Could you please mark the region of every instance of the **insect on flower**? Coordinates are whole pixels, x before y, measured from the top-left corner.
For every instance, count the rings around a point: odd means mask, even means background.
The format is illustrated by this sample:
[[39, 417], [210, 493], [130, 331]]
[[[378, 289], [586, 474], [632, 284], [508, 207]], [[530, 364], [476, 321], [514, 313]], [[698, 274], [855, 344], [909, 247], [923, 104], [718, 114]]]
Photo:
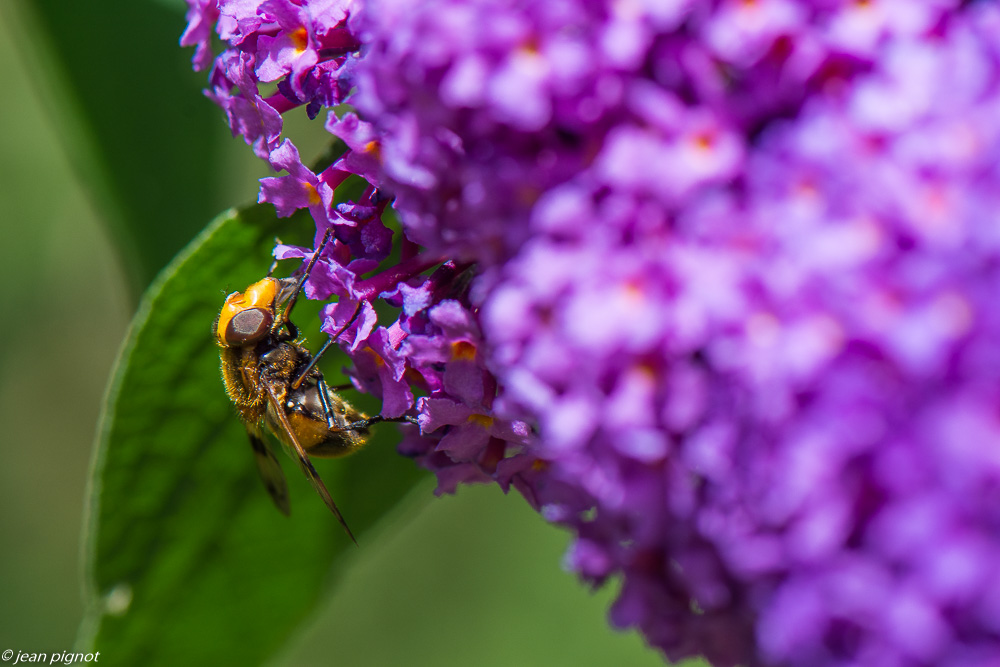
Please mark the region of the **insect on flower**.
[[286, 480], [277, 459], [265, 440], [264, 432], [269, 431], [284, 444], [318, 493], [355, 543], [355, 538], [308, 457], [341, 457], [355, 452], [367, 443], [370, 425], [384, 420], [380, 417], [369, 418], [354, 408], [328, 385], [315, 362], [338, 336], [334, 335], [315, 357], [298, 342], [298, 330], [289, 318], [298, 297], [330, 235], [329, 229], [302, 274], [296, 278], [273, 278], [274, 264], [263, 279], [227, 297], [213, 328], [220, 353], [222, 374], [226, 390], [246, 428], [260, 475], [275, 505], [286, 515], [290, 512]]

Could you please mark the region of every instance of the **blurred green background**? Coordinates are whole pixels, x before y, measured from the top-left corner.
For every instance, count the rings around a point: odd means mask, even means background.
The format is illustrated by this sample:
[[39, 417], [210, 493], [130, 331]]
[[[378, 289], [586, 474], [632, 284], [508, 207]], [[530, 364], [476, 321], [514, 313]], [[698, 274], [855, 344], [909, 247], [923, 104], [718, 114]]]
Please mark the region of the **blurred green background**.
[[[189, 71], [190, 52], [176, 46], [183, 27], [183, 3], [165, 0], [105, 0], [92, 4], [47, 0], [8, 2], [0, 5], [0, 86], [4, 91], [0, 203], [5, 261], [1, 265], [6, 319], [0, 349], [0, 544], [0, 651], [51, 652], [71, 649], [82, 614], [79, 544], [89, 460], [104, 387], [138, 294], [161, 266], [220, 209], [254, 200], [263, 168], [241, 141], [231, 139], [221, 114], [200, 94], [205, 75]], [[592, 594], [559, 567], [568, 536], [548, 526], [515, 494], [505, 498], [496, 487], [477, 487], [401, 511], [359, 550], [327, 605], [277, 659], [279, 665], [413, 665], [661, 665], [661, 660], [636, 634], [611, 632], [605, 618], [614, 587]], [[315, 130], [316, 125], [289, 129], [294, 138]], [[198, 646], [191, 645], [191, 664], [198, 664]]]

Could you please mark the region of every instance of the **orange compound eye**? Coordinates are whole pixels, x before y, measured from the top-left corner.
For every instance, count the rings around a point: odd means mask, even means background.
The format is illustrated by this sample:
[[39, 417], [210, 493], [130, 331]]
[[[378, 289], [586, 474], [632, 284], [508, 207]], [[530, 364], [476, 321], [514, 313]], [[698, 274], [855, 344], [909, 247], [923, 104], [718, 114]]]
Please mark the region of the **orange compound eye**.
[[215, 333], [219, 343], [225, 346], [241, 346], [256, 342], [268, 333], [273, 323], [275, 299], [278, 291], [278, 281], [272, 278], [266, 278], [250, 286], [242, 293], [237, 292], [228, 296], [220, 313]]

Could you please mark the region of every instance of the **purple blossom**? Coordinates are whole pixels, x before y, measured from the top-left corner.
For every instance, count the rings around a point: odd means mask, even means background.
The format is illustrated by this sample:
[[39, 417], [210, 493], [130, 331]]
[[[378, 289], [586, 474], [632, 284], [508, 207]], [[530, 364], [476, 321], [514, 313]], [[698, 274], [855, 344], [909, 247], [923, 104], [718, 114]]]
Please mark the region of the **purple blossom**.
[[[333, 205], [333, 194], [336, 187], [343, 178], [331, 177], [328, 173], [318, 176], [302, 164], [298, 151], [290, 140], [286, 139], [268, 155], [268, 159], [273, 168], [288, 171], [288, 176], [261, 178], [260, 203], [272, 203], [280, 217], [291, 216], [297, 209], [308, 208], [319, 226], [324, 228], [334, 223], [329, 214]], [[342, 224], [354, 225], [350, 218], [344, 218], [336, 221]]]
[[403, 415], [413, 404], [414, 398], [408, 384], [402, 380], [406, 369], [406, 361], [398, 349], [402, 332], [396, 327], [391, 330], [384, 327], [378, 327], [364, 341], [364, 345], [351, 355], [356, 370], [353, 378], [364, 391], [380, 397], [383, 403], [381, 415], [388, 418], [394, 418]]
[[190, 3], [186, 17], [188, 25], [180, 39], [180, 46], [195, 46], [195, 53], [192, 59], [192, 66], [197, 72], [208, 68], [214, 58], [210, 45], [212, 30], [219, 19], [219, 10], [216, 0], [195, 0]]
[[359, 45], [343, 25], [348, 15], [349, 0], [314, 0], [300, 6], [283, 0], [266, 0], [257, 11], [278, 25], [277, 35], [261, 34], [257, 40], [258, 56], [257, 75], [261, 81], [271, 82], [287, 77], [292, 91], [300, 101], [309, 101], [303, 84], [316, 66], [324, 59], [321, 52], [333, 50], [345, 53], [356, 50]]
[[342, 157], [335, 166], [351, 173], [359, 175], [375, 185], [379, 180], [381, 165], [379, 144], [377, 136], [370, 124], [362, 121], [353, 113], [347, 113], [342, 118], [331, 112], [326, 127], [329, 132], [344, 141], [350, 150]]
[[253, 61], [251, 56], [228, 50], [216, 58], [209, 78], [213, 88], [205, 94], [225, 111], [233, 136], [242, 136], [245, 142], [253, 148], [255, 154], [262, 159], [267, 159], [271, 150], [277, 147], [283, 125], [280, 110], [259, 94], [257, 83], [247, 71]]
[[[320, 234], [336, 230], [306, 288], [310, 298], [339, 298], [324, 309], [324, 330], [349, 351], [356, 386], [381, 398], [385, 417], [414, 416], [399, 450], [438, 474], [439, 494], [475, 481], [515, 488], [545, 517], [574, 533], [564, 565], [594, 585], [621, 575], [623, 588], [609, 615], [617, 627], [636, 627], [671, 661], [701, 654], [717, 665], [986, 665], [1000, 661], [1000, 537], [1000, 412], [1000, 316], [995, 306], [1000, 276], [1000, 9], [994, 1], [680, 0], [665, 2], [370, 0], [362, 5], [271, 0], [264, 3], [219, 3], [217, 31], [227, 45], [211, 72], [212, 95], [257, 154], [289, 174], [262, 181], [261, 197], [284, 214], [309, 207]], [[305, 104], [310, 116], [347, 99], [357, 113], [329, 113], [325, 128], [348, 147], [328, 170], [316, 175], [281, 138], [281, 113]], [[183, 43], [196, 46], [195, 65], [204, 66], [214, 4], [193, 0]], [[351, 174], [369, 184], [357, 201], [333, 205], [333, 190]], [[390, 198], [402, 224], [399, 260], [391, 256], [393, 229], [380, 220]], [[396, 321], [380, 323], [371, 304], [380, 298], [402, 309]], [[276, 80], [278, 94], [264, 101], [257, 84]], [[308, 256], [311, 250], [279, 247], [276, 257]]]

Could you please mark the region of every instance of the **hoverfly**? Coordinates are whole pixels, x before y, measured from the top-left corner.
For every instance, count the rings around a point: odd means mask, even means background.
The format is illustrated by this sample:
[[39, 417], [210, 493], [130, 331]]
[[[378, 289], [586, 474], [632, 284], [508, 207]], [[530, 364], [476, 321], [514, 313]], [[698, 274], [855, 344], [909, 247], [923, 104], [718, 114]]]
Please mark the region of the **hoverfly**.
[[355, 543], [353, 534], [308, 457], [341, 457], [355, 452], [367, 443], [370, 425], [383, 420], [379, 417], [370, 418], [355, 409], [328, 385], [315, 363], [337, 336], [332, 336], [315, 357], [298, 342], [298, 330], [289, 318], [298, 297], [330, 235], [329, 229], [299, 278], [272, 278], [276, 262], [262, 280], [228, 296], [213, 326], [213, 333], [220, 349], [221, 369], [226, 390], [246, 428], [260, 475], [275, 505], [287, 516], [290, 510], [286, 480], [277, 459], [264, 439], [264, 430], [269, 431], [288, 448], [317, 492]]

